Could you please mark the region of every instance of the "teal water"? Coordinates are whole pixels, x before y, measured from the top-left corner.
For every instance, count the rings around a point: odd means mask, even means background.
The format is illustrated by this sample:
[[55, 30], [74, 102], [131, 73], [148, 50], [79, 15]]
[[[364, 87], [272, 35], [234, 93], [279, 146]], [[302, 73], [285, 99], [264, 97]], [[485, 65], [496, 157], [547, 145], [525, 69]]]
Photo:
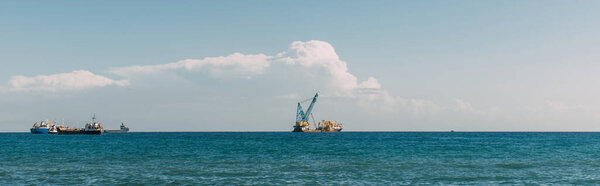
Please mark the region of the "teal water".
[[0, 133], [0, 185], [39, 184], [146, 184], [150, 185], [179, 184], [234, 184], [280, 185], [285, 184], [374, 184], [378, 185], [399, 184], [465, 184], [472, 185], [495, 184], [600, 184], [600, 133], [549, 133], [453, 132], [353, 132], [331, 133], [249, 132], [232, 133], [224, 132], [191, 132], [187, 133], [146, 133], [108, 134], [100, 136], [76, 136], [36, 135], [25, 133]]

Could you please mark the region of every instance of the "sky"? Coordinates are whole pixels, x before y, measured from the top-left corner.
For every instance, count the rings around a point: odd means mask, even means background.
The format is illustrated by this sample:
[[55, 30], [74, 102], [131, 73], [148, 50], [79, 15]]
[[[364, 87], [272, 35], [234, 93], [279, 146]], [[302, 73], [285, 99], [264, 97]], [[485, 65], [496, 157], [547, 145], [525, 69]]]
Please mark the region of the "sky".
[[600, 125], [600, 51], [600, 23], [599, 1], [505, 1], [495, 0], [426, 1], [125, 1], [0, 1], [0, 132], [27, 131], [36, 121], [53, 120], [72, 126], [82, 126], [95, 114], [106, 128], [118, 128], [121, 122], [128, 124], [132, 131], [290, 131], [295, 120], [297, 102], [311, 97], [319, 90], [320, 96], [313, 111], [316, 120], [335, 120], [343, 123], [347, 131], [600, 131]]

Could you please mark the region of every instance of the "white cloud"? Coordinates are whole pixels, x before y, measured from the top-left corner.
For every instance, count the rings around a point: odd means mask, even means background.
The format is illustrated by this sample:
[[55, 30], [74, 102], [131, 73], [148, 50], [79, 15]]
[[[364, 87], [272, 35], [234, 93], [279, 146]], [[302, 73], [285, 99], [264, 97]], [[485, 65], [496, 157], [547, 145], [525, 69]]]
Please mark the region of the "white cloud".
[[380, 89], [381, 87], [375, 78], [371, 77], [365, 82], [359, 84], [356, 77], [348, 71], [347, 63], [339, 58], [332, 45], [324, 41], [312, 40], [307, 42], [297, 41], [292, 43], [288, 51], [280, 53], [276, 56], [276, 60], [292, 65], [299, 65], [306, 68], [319, 67], [325, 69], [330, 76], [329, 82], [329, 86], [334, 88], [333, 93], [339, 96], [352, 96], [353, 89], [362, 88], [371, 88]]
[[126, 80], [117, 81], [103, 76], [97, 75], [85, 70], [77, 70], [69, 73], [64, 73], [48, 75], [40, 75], [32, 77], [20, 76], [13, 76], [9, 82], [10, 87], [8, 88], [12, 91], [47, 91], [70, 90], [79, 90], [88, 88], [109, 86], [111, 85], [122, 86], [126, 86], [130, 83]]
[[[259, 76], [265, 76], [262, 80], [273, 81], [282, 80], [274, 84], [269, 83], [269, 86], [281, 88], [291, 92], [281, 92], [277, 98], [286, 99], [299, 99], [303, 96], [297, 93], [309, 89], [322, 91], [322, 96], [335, 97], [349, 101], [365, 109], [385, 113], [398, 113], [418, 117], [425, 117], [436, 113], [453, 106], [443, 106], [432, 101], [424, 99], [413, 99], [390, 95], [381, 85], [375, 77], [369, 77], [363, 81], [358, 81], [357, 77], [349, 71], [348, 63], [340, 59], [333, 46], [327, 42], [315, 40], [309, 41], [298, 41], [292, 42], [288, 49], [273, 56], [262, 54], [248, 54], [234, 53], [227, 56], [211, 57], [200, 59], [186, 59], [175, 62], [155, 65], [142, 65], [111, 68], [109, 72], [127, 79], [118, 81], [82, 70], [74, 71], [70, 73], [37, 76], [33, 77], [15, 76], [10, 80], [10, 90], [17, 91], [46, 90], [54, 91], [61, 90], [78, 90], [96, 87], [103, 87], [112, 85], [121, 86], [129, 85], [129, 81], [136, 83], [135, 77], [139, 76], [143, 78], [148, 75], [158, 78], [169, 77], [173, 76], [165, 76], [165, 72], [175, 75], [181, 70], [193, 72], [201, 72], [212, 77], [225, 78], [242, 78], [247, 79]], [[469, 106], [465, 104], [461, 108]]]
[[187, 59], [172, 63], [156, 65], [148, 65], [113, 68], [110, 72], [125, 77], [133, 75], [137, 73], [152, 73], [170, 70], [174, 70], [183, 69], [191, 71], [196, 70], [204, 70], [211, 75], [217, 77], [250, 77], [254, 75], [258, 75], [263, 74], [265, 69], [269, 67], [270, 64], [268, 60], [272, 57], [262, 54], [250, 55], [246, 55], [239, 53], [234, 53], [228, 56], [209, 57], [202, 59]]
[[[127, 79], [119, 81], [94, 74], [88, 71], [80, 70], [67, 73], [48, 75], [42, 75], [33, 77], [15, 76], [10, 80], [11, 90], [18, 91], [45, 90], [55, 91], [60, 90], [76, 90], [114, 85], [119, 86], [126, 86], [135, 77], [143, 74], [150, 75], [162, 72], [169, 72], [176, 73], [180, 70], [198, 71], [214, 77], [225, 78], [229, 77], [240, 78], [250, 78], [263, 75], [268, 75], [265, 79], [284, 79], [292, 74], [301, 81], [312, 73], [319, 82], [309, 82], [306, 88], [323, 91], [323, 96], [333, 96], [352, 100], [365, 108], [381, 111], [417, 115], [425, 115], [441, 111], [443, 107], [429, 100], [411, 99], [390, 95], [381, 85], [375, 77], [368, 77], [365, 81], [359, 82], [357, 77], [349, 72], [348, 63], [340, 59], [332, 45], [324, 41], [312, 40], [310, 41], [296, 41], [291, 44], [288, 49], [273, 56], [262, 54], [255, 54], [249, 55], [238, 53], [234, 53], [228, 56], [208, 57], [201, 59], [187, 59], [171, 63], [152, 65], [141, 65], [111, 68], [110, 73], [118, 75]], [[286, 93], [278, 98], [295, 99], [303, 97], [296, 93]], [[293, 87], [297, 86], [299, 82], [284, 81], [285, 86], [289, 85]], [[291, 78], [285, 80], [297, 81]], [[282, 73], [269, 73], [278, 71]], [[295, 92], [299, 90], [291, 88]], [[282, 86], [282, 84], [272, 86]]]
[[[167, 64], [134, 66], [114, 68], [109, 72], [125, 77], [131, 77], [142, 74], [150, 74], [160, 72], [175, 72], [182, 69], [190, 71], [201, 71], [215, 77], [237, 77], [250, 78], [262, 75], [273, 75], [266, 78], [280, 79], [293, 74], [298, 74], [299, 79], [307, 78], [307, 76], [314, 75], [319, 82], [311, 82], [308, 88], [323, 91], [323, 96], [333, 96], [351, 99], [365, 108], [370, 108], [381, 111], [409, 113], [413, 115], [424, 115], [439, 111], [443, 107], [431, 101], [419, 99], [409, 99], [397, 96], [393, 96], [383, 89], [381, 85], [375, 77], [368, 77], [365, 81], [359, 82], [357, 77], [349, 72], [348, 63], [340, 59], [333, 46], [327, 42], [315, 40], [309, 41], [294, 41], [286, 51], [270, 56], [262, 54], [250, 55], [235, 53], [228, 56], [214, 57], [209, 57], [201, 59], [187, 59]], [[296, 93], [287, 93], [277, 98], [298, 99], [302, 97]], [[282, 71], [282, 74], [266, 74], [266, 72]], [[296, 86], [298, 82], [289, 82], [289, 85]]]
[[353, 96], [354, 89], [380, 89], [381, 85], [374, 77], [370, 77], [364, 82], [358, 83], [356, 76], [350, 73], [347, 66], [347, 63], [339, 58], [332, 45], [323, 41], [312, 40], [307, 42], [300, 41], [296, 41], [292, 43], [287, 51], [278, 54], [274, 56], [268, 56], [263, 54], [247, 55], [239, 53], [234, 53], [228, 56], [213, 57], [209, 57], [201, 59], [187, 59], [172, 63], [153, 65], [134, 66], [113, 68], [110, 72], [124, 77], [133, 76], [140, 73], [152, 73], [177, 70], [182, 69], [192, 71], [196, 70], [203, 71], [215, 77], [234, 77], [251, 78], [258, 75], [263, 75], [268, 68], [275, 63], [282, 63], [288, 65], [297, 65], [306, 69], [319, 68], [324, 69], [329, 78], [327, 79], [331, 94], [338, 96]]
[[366, 81], [364, 81], [359, 84], [359, 88], [376, 89], [381, 89], [381, 86], [377, 80], [373, 77], [369, 77]]

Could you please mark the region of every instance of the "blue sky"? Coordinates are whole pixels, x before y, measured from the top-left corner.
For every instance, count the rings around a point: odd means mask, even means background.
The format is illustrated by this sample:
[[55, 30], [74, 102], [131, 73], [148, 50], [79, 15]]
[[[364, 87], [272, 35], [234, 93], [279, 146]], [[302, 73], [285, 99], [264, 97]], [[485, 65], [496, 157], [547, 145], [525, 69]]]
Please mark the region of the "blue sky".
[[[343, 121], [350, 130], [599, 130], [600, 111], [598, 95], [599, 48], [600, 14], [594, 9], [600, 5], [597, 1], [290, 1], [126, 1], [2, 1], [0, 5], [0, 89], [0, 131], [24, 131], [37, 120], [63, 118], [72, 125], [81, 125], [94, 112], [107, 126], [117, 128], [120, 121], [125, 121], [137, 130], [289, 130], [294, 119], [295, 102], [321, 89], [323, 96], [315, 109], [318, 118]], [[147, 69], [166, 64], [156, 73], [139, 72], [115, 73], [115, 69], [121, 69], [137, 65]], [[298, 47], [320, 55], [316, 58], [302, 58], [292, 44], [295, 40]], [[67, 73], [59, 84], [44, 83], [44, 76]], [[20, 88], [15, 87], [15, 77], [24, 77], [17, 82], [37, 81]], [[189, 58], [190, 68], [173, 64]], [[248, 59], [262, 53], [266, 59]], [[226, 57], [239, 52], [239, 58]], [[211, 60], [224, 55], [224, 61]], [[347, 70], [337, 67], [346, 63]], [[335, 52], [324, 52], [331, 47]]]

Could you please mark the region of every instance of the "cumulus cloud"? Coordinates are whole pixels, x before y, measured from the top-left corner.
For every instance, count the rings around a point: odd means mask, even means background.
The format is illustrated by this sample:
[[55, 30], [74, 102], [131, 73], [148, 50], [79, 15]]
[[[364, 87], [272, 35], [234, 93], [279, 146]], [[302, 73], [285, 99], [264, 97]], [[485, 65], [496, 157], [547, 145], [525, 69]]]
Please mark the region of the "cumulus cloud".
[[126, 80], [114, 80], [103, 76], [97, 75], [85, 70], [76, 70], [69, 73], [63, 73], [47, 75], [40, 75], [32, 77], [20, 76], [14, 76], [10, 79], [9, 84], [10, 85], [9, 89], [13, 91], [38, 91], [36, 90], [45, 91], [72, 90], [78, 90], [96, 87], [103, 87], [112, 85], [121, 86], [126, 86], [130, 83]]
[[308, 68], [317, 67], [325, 69], [330, 76], [329, 85], [334, 88], [335, 94], [340, 95], [348, 96], [352, 93], [354, 89], [361, 88], [371, 88], [380, 89], [381, 86], [375, 78], [371, 77], [366, 81], [359, 84], [355, 75], [351, 74], [348, 69], [347, 62], [340, 59], [332, 45], [324, 41], [312, 40], [307, 42], [297, 41], [293, 42], [288, 50], [288, 51], [277, 54], [275, 60], [292, 65], [299, 65]]
[[[269, 70], [285, 72], [268, 78], [280, 79], [291, 74], [300, 74], [299, 79], [305, 78], [312, 73], [319, 82], [311, 82], [310, 88], [322, 90], [325, 96], [333, 96], [353, 99], [361, 106], [389, 112], [402, 112], [422, 115], [440, 110], [440, 106], [428, 100], [410, 99], [391, 95], [383, 89], [376, 77], [369, 77], [363, 81], [359, 81], [357, 77], [349, 71], [348, 63], [340, 58], [331, 44], [324, 41], [313, 40], [309, 41], [293, 41], [288, 49], [273, 56], [262, 54], [249, 55], [236, 53], [227, 56], [213, 57], [208, 57], [201, 59], [187, 59], [167, 64], [133, 66], [113, 68], [109, 72], [123, 77], [130, 78], [137, 75], [164, 72], [177, 72], [177, 70], [198, 71], [203, 72], [214, 77], [230, 77], [251, 78], [257, 76], [274, 74], [266, 74]], [[278, 98], [296, 99], [302, 97], [296, 92], [290, 92]], [[325, 83], [322, 87], [319, 83]], [[305, 69], [299, 72], [298, 69]], [[282, 65], [284, 69], [279, 69]]]
[[[156, 73], [170, 72], [175, 73], [181, 70], [193, 72], [200, 72], [213, 77], [222, 78], [237, 78], [250, 79], [257, 76], [267, 75], [269, 79], [281, 79], [293, 74], [297, 75], [301, 80], [312, 73], [319, 82], [311, 82], [306, 86], [314, 89], [323, 91], [323, 96], [333, 96], [354, 99], [359, 105], [384, 111], [412, 113], [420, 115], [440, 110], [441, 106], [427, 100], [411, 99], [390, 95], [381, 85], [375, 77], [369, 77], [360, 82], [357, 77], [349, 71], [348, 63], [340, 58], [331, 44], [323, 41], [312, 40], [310, 41], [298, 41], [292, 42], [288, 49], [274, 55], [233, 53], [227, 56], [211, 57], [200, 59], [186, 59], [171, 63], [152, 65], [143, 65], [116, 67], [109, 70], [110, 73], [123, 77], [126, 80], [115, 80], [83, 70], [74, 71], [70, 73], [47, 75], [41, 75], [33, 77], [15, 76], [10, 80], [10, 89], [16, 91], [45, 90], [55, 91], [60, 90], [78, 90], [95, 87], [116, 86], [124, 86], [129, 85], [129, 80], [139, 75], [150, 75]], [[279, 98], [297, 98], [302, 97], [296, 92], [289, 92]], [[290, 85], [296, 86], [298, 82], [285, 82]], [[282, 70], [280, 74], [268, 73]]]
[[[171, 63], [152, 65], [141, 65], [111, 68], [109, 72], [128, 79], [141, 74], [150, 74], [160, 72], [175, 72], [179, 70], [198, 71], [214, 77], [229, 77], [249, 79], [253, 77], [263, 75], [274, 63], [303, 68], [311, 71], [317, 69], [320, 75], [327, 75], [323, 78], [327, 85], [329, 95], [353, 97], [356, 92], [366, 92], [361, 90], [378, 90], [382, 87], [373, 76], [362, 82], [358, 82], [357, 77], [349, 72], [347, 62], [340, 59], [332, 45], [324, 41], [312, 40], [310, 41], [296, 41], [291, 44], [288, 49], [273, 56], [262, 54], [248, 54], [234, 53], [228, 56], [210, 57], [199, 59], [187, 59]], [[130, 82], [126, 80], [119, 81], [94, 74], [88, 71], [80, 70], [68, 73], [49, 75], [42, 75], [33, 77], [15, 76], [10, 80], [11, 90], [26, 90], [39, 89], [56, 91], [57, 90], [74, 90], [112, 85], [125, 86]]]
[[355, 89], [380, 89], [382, 85], [373, 77], [369, 77], [366, 81], [358, 83], [356, 76], [350, 73], [346, 62], [340, 59], [332, 45], [324, 41], [313, 40], [305, 42], [299, 41], [293, 42], [287, 50], [274, 56], [270, 56], [262, 54], [248, 55], [238, 53], [234, 53], [228, 56], [213, 57], [209, 57], [201, 59], [187, 59], [172, 63], [153, 65], [148, 65], [121, 67], [111, 69], [110, 72], [124, 77], [134, 76], [137, 74], [145, 74], [183, 69], [190, 71], [202, 71], [215, 77], [235, 77], [250, 78], [259, 75], [263, 75], [268, 68], [273, 64], [295, 65], [307, 69], [319, 68], [324, 70], [328, 76], [328, 87], [331, 87], [331, 93], [340, 96], [351, 96]]
[[[122, 77], [126, 80], [115, 80], [83, 70], [79, 70], [68, 73], [34, 76], [36, 77], [14, 76], [10, 81], [10, 90], [17, 91], [44, 90], [56, 91], [61, 90], [79, 90], [89, 88], [111, 86], [127, 86], [130, 82], [135, 83], [135, 76], [149, 75], [160, 73], [177, 73], [182, 70], [196, 72], [218, 78], [236, 78], [249, 79], [259, 76], [265, 76], [264, 80], [275, 81], [279, 79], [279, 84], [271, 86], [290, 86], [296, 89], [306, 89], [321, 90], [324, 96], [333, 96], [351, 100], [364, 108], [384, 112], [400, 113], [416, 115], [424, 115], [438, 112], [445, 108], [429, 100], [417, 99], [411, 99], [392, 95], [386, 91], [375, 77], [368, 77], [363, 81], [359, 81], [357, 77], [349, 71], [348, 63], [340, 58], [331, 44], [324, 41], [312, 40], [310, 41], [295, 41], [285, 50], [274, 55], [233, 53], [227, 56], [209, 57], [198, 59], [186, 59], [170, 63], [151, 65], [140, 65], [111, 68], [108, 72]], [[287, 99], [298, 99], [302, 96], [296, 92], [283, 92], [278, 98]], [[313, 75], [315, 81], [308, 82], [306, 79]], [[300, 84], [306, 84], [301, 88], [296, 88]]]

